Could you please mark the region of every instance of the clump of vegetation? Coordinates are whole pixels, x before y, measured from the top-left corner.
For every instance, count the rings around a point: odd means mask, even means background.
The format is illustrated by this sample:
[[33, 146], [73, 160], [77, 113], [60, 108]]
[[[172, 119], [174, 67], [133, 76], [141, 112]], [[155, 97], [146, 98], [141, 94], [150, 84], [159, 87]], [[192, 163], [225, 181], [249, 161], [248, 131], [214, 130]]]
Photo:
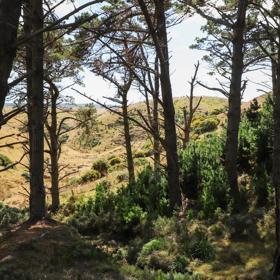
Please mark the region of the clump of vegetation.
[[201, 134], [209, 132], [211, 132], [217, 129], [219, 124], [220, 123], [218, 118], [213, 116], [209, 117], [200, 117], [194, 120], [192, 125], [194, 129], [194, 130], [197, 134]]
[[134, 157], [137, 158], [143, 158], [151, 156], [153, 154], [153, 150], [151, 149], [148, 149], [144, 150], [138, 150], [134, 152]]
[[189, 144], [186, 150], [182, 151], [180, 163], [181, 163], [181, 172], [183, 181], [182, 184], [182, 190], [187, 198], [197, 200], [200, 204], [205, 215], [208, 216], [218, 208], [226, 210], [230, 202], [228, 185], [225, 170], [222, 162], [224, 147], [224, 138], [216, 134], [212, 134], [201, 140], [189, 143]]
[[108, 173], [108, 169], [109, 167], [107, 161], [103, 160], [100, 159], [100, 160], [95, 161], [92, 165], [92, 169], [100, 173], [102, 177], [106, 176]]
[[122, 162], [121, 158], [114, 156], [113, 156], [109, 158], [108, 161], [110, 166], [114, 166], [118, 165]]
[[0, 154], [0, 166], [7, 167], [11, 165], [12, 165], [13, 162], [6, 156], [2, 154]]
[[227, 107], [223, 107], [225, 108], [218, 108], [213, 110], [210, 115], [216, 116], [220, 114], [226, 113], [227, 109]]
[[78, 136], [75, 142], [82, 148], [92, 148], [100, 144], [100, 141], [96, 135], [98, 131], [97, 112], [96, 108], [91, 104], [90, 104], [83, 107], [79, 108], [80, 109], [76, 112], [75, 117], [77, 121], [79, 129], [78, 134]]
[[122, 173], [118, 174], [116, 178], [119, 183], [124, 181], [128, 181], [129, 177], [128, 179], [128, 176], [127, 172]]
[[22, 222], [27, 219], [28, 214], [26, 210], [24, 209], [13, 208], [6, 205], [0, 202], [0, 228], [5, 228], [10, 227], [21, 222]]
[[[77, 227], [81, 232], [96, 233], [106, 232], [117, 237], [122, 238], [125, 236], [134, 236], [136, 232], [139, 232], [141, 223], [148, 217], [163, 215], [168, 212], [168, 201], [166, 191], [166, 183], [165, 179], [158, 182], [154, 178], [151, 168], [147, 168], [140, 173], [138, 178], [135, 183], [121, 188], [115, 193], [110, 190], [107, 185], [101, 183], [96, 186], [96, 191], [94, 196], [89, 198], [82, 198], [75, 202], [73, 209], [73, 213], [69, 214], [67, 221]], [[69, 208], [66, 203], [64, 207]], [[73, 204], [72, 200], [70, 203]]]
[[86, 172], [77, 180], [77, 183], [82, 184], [83, 184], [97, 180], [101, 178], [102, 176], [100, 172], [96, 170], [90, 170]]

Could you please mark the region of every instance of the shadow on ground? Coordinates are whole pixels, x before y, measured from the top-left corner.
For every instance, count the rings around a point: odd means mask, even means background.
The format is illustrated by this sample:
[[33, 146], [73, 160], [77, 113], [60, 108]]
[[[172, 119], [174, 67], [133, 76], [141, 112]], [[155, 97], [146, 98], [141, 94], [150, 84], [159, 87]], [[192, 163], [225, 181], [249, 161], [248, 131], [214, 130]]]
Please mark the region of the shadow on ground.
[[68, 279], [75, 280], [106, 280], [122, 280], [126, 279], [121, 273], [116, 265], [110, 257], [87, 241], [83, 240], [77, 232], [71, 227], [52, 221], [44, 221], [32, 225], [24, 224], [6, 234], [0, 239], [0, 279], [5, 280], [39, 280], [43, 279], [60, 280]]

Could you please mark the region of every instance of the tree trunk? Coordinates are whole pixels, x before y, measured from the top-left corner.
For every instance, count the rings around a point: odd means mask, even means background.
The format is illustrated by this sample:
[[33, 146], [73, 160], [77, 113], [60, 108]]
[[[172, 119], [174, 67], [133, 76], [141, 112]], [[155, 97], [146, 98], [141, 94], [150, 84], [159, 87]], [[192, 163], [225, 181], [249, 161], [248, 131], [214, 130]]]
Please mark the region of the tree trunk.
[[51, 126], [49, 127], [50, 139], [50, 148], [51, 170], [51, 197], [52, 201], [51, 210], [54, 213], [58, 211], [60, 206], [59, 189], [59, 171], [58, 158], [59, 158], [58, 154], [59, 142], [58, 144], [57, 125], [57, 103], [58, 93], [53, 90], [51, 94]]
[[129, 183], [133, 184], [135, 181], [135, 177], [134, 166], [132, 150], [131, 143], [130, 127], [128, 117], [128, 109], [127, 92], [123, 92], [122, 95], [122, 104], [123, 122], [124, 128], [125, 144], [127, 160], [127, 164], [129, 177]]
[[[183, 109], [184, 125], [184, 129], [183, 134], [184, 132], [183, 139], [183, 149], [186, 149], [187, 147], [188, 142], [189, 144], [190, 138], [190, 124], [191, 126], [189, 119], [190, 119], [190, 115], [188, 118], [187, 109], [185, 108]], [[191, 109], [190, 110], [191, 112]]]
[[[274, 125], [273, 123], [274, 128], [273, 149], [273, 163], [272, 178], [272, 182], [275, 192], [275, 208], [276, 230], [276, 248], [274, 262], [274, 267], [273, 272], [276, 279], [280, 276], [280, 47], [278, 47], [278, 53], [277, 64], [274, 60], [272, 63], [273, 97], [274, 104], [273, 117]], [[280, 39], [280, 33], [279, 36]]]
[[163, 104], [164, 123], [165, 135], [165, 146], [167, 161], [168, 183], [170, 204], [170, 208], [173, 209], [177, 206], [181, 205], [181, 194], [179, 178], [179, 169], [177, 149], [177, 139], [175, 121], [175, 111], [173, 101], [171, 81], [170, 77], [169, 62], [169, 58], [168, 43], [166, 23], [165, 8], [165, 1], [160, 0], [156, 0], [155, 3], [157, 23], [158, 24], [157, 33], [158, 42], [159, 44], [157, 52], [159, 52], [160, 67], [161, 71], [160, 77], [162, 94]]
[[0, 32], [1, 36], [0, 45], [0, 123], [3, 118], [2, 112], [7, 94], [8, 94], [8, 81], [12, 68], [13, 63], [16, 53], [16, 49], [14, 46], [16, 42], [17, 38], [17, 34], [22, 1], [20, 0], [12, 0], [14, 1], [6, 0], [0, 0]]
[[154, 167], [155, 177], [157, 181], [160, 177], [160, 141], [159, 120], [159, 101], [160, 89], [159, 72], [158, 57], [156, 57], [155, 64], [155, 81], [153, 101], [153, 112], [152, 121], [154, 144], [153, 142], [154, 158]]
[[[28, 98], [28, 114], [29, 120], [28, 124], [29, 130], [30, 154], [30, 218], [33, 222], [39, 220], [45, 217], [45, 198], [44, 175], [44, 105], [43, 82], [43, 59], [44, 55], [43, 34], [41, 33], [32, 38], [31, 43], [31, 68], [31, 88], [29, 85]], [[30, 0], [30, 8], [31, 16], [29, 20], [32, 32], [43, 28], [43, 7], [42, 0]]]
[[242, 78], [244, 63], [244, 35], [246, 24], [246, 19], [247, 1], [242, 1], [240, 0], [238, 8], [238, 18], [235, 24], [233, 34], [233, 44], [232, 67], [232, 71], [230, 88], [229, 101], [228, 117], [227, 136], [226, 143], [225, 166], [228, 177], [228, 181], [230, 186], [231, 193], [233, 201], [233, 211], [235, 212], [239, 211], [240, 205], [240, 194], [238, 184], [238, 173], [237, 169], [238, 151], [238, 137], [241, 114], [241, 96]]

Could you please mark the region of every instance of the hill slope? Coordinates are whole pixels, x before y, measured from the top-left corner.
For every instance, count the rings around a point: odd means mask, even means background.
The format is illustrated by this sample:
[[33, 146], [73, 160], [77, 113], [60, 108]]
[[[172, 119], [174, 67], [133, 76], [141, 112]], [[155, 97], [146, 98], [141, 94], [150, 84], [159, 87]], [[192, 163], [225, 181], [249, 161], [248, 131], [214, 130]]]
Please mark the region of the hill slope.
[[[96, 136], [100, 144], [91, 149], [80, 149], [75, 143], [77, 136], [77, 130], [73, 131], [69, 133], [69, 139], [63, 147], [60, 163], [66, 166], [64, 173], [72, 173], [71, 178], [78, 178], [91, 168], [92, 164], [95, 160], [102, 159], [106, 160], [114, 156], [120, 159], [121, 163], [118, 168], [111, 169], [107, 177], [101, 179], [109, 180], [114, 187], [124, 183], [127, 178], [125, 158], [125, 152], [122, 131], [122, 126], [117, 116], [103, 109], [97, 109], [99, 126]], [[23, 165], [17, 165], [14, 169], [3, 172], [0, 172], [1, 187], [0, 188], [0, 200], [12, 206], [28, 206], [27, 192], [29, 187], [26, 180], [28, 159], [24, 158]], [[227, 99], [215, 97], [203, 97], [196, 115], [207, 116], [213, 114], [213, 112], [218, 112], [217, 118], [225, 119], [225, 114], [220, 112], [224, 112], [227, 105]], [[19, 141], [23, 141], [25, 132], [20, 129], [26, 117], [22, 115], [11, 121], [0, 130], [0, 138], [6, 135], [12, 134], [14, 136], [0, 140], [0, 145], [7, 143]], [[69, 184], [69, 180], [65, 179], [61, 183], [62, 188], [61, 190], [62, 196], [68, 196], [73, 191], [76, 193], [90, 193], [94, 187], [100, 180], [92, 183], [84, 184]], [[132, 124], [132, 143], [134, 152], [146, 150], [149, 145], [148, 135]], [[0, 153], [6, 156], [13, 162], [19, 160], [24, 151], [21, 145], [7, 148], [1, 148]], [[178, 116], [181, 112], [183, 107], [187, 105], [188, 99], [183, 97], [173, 99]], [[131, 104], [129, 109], [134, 112], [140, 110], [145, 113], [145, 103]], [[138, 158], [136, 161], [136, 166], [140, 167], [143, 163], [151, 161], [148, 158]], [[50, 176], [46, 173], [45, 183], [48, 188], [50, 185]], [[195, 97], [194, 104], [198, 103], [199, 97]], [[249, 103], [242, 105], [246, 107]]]

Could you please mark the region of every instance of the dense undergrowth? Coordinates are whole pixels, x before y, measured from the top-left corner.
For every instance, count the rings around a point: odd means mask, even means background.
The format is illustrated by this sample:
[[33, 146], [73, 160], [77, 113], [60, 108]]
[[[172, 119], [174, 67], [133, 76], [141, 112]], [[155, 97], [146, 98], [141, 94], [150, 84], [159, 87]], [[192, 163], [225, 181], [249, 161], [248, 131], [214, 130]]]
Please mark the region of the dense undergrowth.
[[[97, 185], [95, 194], [90, 197], [70, 198], [61, 210], [60, 215], [63, 220], [77, 228], [81, 234], [99, 236], [100, 240], [117, 260], [141, 269], [163, 273], [175, 273], [177, 279], [190, 279], [183, 276], [195, 273], [194, 263], [217, 262], [222, 254], [218, 244], [222, 239], [229, 242], [254, 240], [264, 242], [267, 247], [272, 248], [273, 233], [271, 229], [274, 217], [272, 209], [273, 203], [273, 192], [270, 181], [271, 161], [272, 125], [271, 121], [272, 107], [271, 99], [268, 97], [262, 108], [255, 102], [244, 113], [240, 131], [239, 161], [240, 187], [243, 208], [238, 215], [232, 213], [230, 196], [224, 166], [224, 157], [225, 135], [224, 131], [214, 132], [208, 132], [200, 136], [199, 140], [190, 142], [186, 150], [180, 152], [181, 187], [184, 197], [182, 207], [170, 215], [169, 211], [167, 187], [164, 171], [159, 182], [154, 176], [152, 168], [147, 165], [139, 175], [135, 184], [125, 185], [117, 191], [112, 191], [109, 186], [102, 184]], [[229, 262], [242, 263], [242, 256], [237, 252], [229, 250]], [[165, 279], [157, 275], [154, 279]]]

